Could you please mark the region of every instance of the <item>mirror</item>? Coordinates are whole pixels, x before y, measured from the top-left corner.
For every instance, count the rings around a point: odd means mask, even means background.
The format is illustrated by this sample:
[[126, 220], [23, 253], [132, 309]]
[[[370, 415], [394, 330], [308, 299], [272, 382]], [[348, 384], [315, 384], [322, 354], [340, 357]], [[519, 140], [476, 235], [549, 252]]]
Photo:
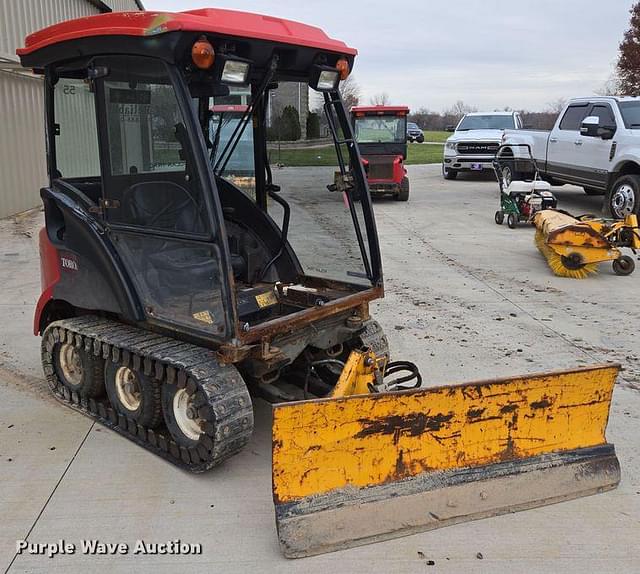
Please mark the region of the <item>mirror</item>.
[[597, 116], [588, 116], [583, 120], [581, 125], [580, 130], [581, 135], [589, 137], [598, 137], [598, 130], [600, 123], [600, 118]]
[[453, 125], [449, 125], [446, 127], [446, 131], [449, 132], [455, 132], [455, 126]]

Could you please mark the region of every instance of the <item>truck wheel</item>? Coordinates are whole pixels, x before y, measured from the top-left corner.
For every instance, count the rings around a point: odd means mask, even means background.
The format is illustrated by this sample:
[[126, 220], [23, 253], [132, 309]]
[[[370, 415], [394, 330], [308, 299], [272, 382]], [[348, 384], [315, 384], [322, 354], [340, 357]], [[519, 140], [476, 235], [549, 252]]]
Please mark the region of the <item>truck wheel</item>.
[[616, 274], [622, 276], [627, 276], [633, 273], [635, 266], [635, 262], [630, 256], [624, 255], [617, 259], [612, 262], [613, 269]]
[[416, 139], [417, 143], [424, 143], [425, 139], [424, 136], [420, 136]]
[[634, 174], [623, 176], [617, 179], [606, 195], [604, 203], [604, 209], [613, 217], [619, 219], [624, 219], [627, 215], [638, 214], [640, 206], [640, 176]]
[[590, 188], [584, 187], [583, 189], [585, 193], [589, 196], [595, 196], [604, 195], [605, 191], [598, 189], [594, 188]]
[[154, 381], [138, 370], [133, 369], [120, 363], [115, 363], [107, 360], [104, 371], [105, 384], [109, 400], [116, 411], [140, 425], [149, 428], [155, 428], [162, 419], [160, 396], [162, 384]]
[[410, 187], [408, 178], [404, 177], [400, 184], [400, 191], [394, 197], [395, 200], [400, 201], [408, 201], [409, 197]]
[[515, 174], [510, 166], [505, 166], [502, 170], [503, 180], [504, 186], [505, 188], [509, 186], [515, 178]]
[[502, 225], [504, 221], [504, 212], [500, 211], [496, 211], [494, 219], [495, 219], [495, 223], [499, 225]]
[[442, 171], [444, 179], [449, 180], [453, 180], [457, 179], [458, 171], [447, 168], [443, 165]]

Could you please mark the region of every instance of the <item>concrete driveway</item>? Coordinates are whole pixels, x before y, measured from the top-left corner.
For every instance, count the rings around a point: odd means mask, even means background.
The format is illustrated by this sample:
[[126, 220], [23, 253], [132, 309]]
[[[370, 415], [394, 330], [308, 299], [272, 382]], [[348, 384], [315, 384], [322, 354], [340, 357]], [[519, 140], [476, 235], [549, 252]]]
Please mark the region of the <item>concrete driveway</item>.
[[[0, 221], [0, 266], [2, 325], [0, 339], [0, 567], [10, 572], [249, 572], [505, 572], [638, 572], [640, 559], [640, 346], [638, 342], [640, 270], [628, 278], [615, 276], [607, 264], [598, 275], [582, 281], [554, 277], [533, 245], [533, 229], [525, 225], [513, 231], [492, 221], [498, 203], [496, 183], [488, 178], [465, 178], [445, 183], [438, 165], [410, 167], [411, 193], [410, 202], [377, 201], [375, 207], [384, 259], [387, 297], [372, 308], [389, 335], [393, 356], [418, 362], [429, 384], [441, 384], [612, 361], [621, 362], [625, 369], [616, 388], [607, 438], [616, 445], [622, 467], [622, 484], [613, 492], [543, 508], [452, 527], [374, 545], [296, 561], [280, 556], [274, 525], [270, 477], [270, 406], [256, 402], [256, 429], [251, 443], [242, 453], [206, 475], [188, 475], [49, 398], [39, 365], [39, 340], [31, 335], [32, 312], [39, 290], [37, 232], [42, 216], [37, 212], [17, 220]], [[202, 555], [134, 555], [131, 550], [138, 539], [153, 543], [173, 540], [202, 545]], [[600, 198], [588, 197], [579, 189], [568, 187], [556, 189], [560, 207], [576, 213], [599, 212]], [[16, 540], [27, 539], [34, 543], [53, 543], [62, 540], [77, 546], [75, 553], [53, 556], [16, 553]], [[80, 540], [129, 544], [130, 553], [94, 556], [81, 553]], [[276, 172], [276, 180], [294, 179], [304, 172], [293, 169]], [[332, 169], [318, 168], [311, 178], [332, 178]]]

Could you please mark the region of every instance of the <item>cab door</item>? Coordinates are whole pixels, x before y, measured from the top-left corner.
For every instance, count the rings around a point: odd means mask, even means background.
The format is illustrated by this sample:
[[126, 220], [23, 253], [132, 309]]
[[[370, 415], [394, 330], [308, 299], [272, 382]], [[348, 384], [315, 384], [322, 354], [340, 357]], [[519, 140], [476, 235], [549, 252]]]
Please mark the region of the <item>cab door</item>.
[[95, 63], [97, 70], [103, 70], [103, 77], [96, 82], [103, 180], [103, 206], [108, 233], [142, 301], [147, 320], [224, 340], [234, 328], [233, 307], [229, 299], [227, 263], [209, 192], [210, 184], [198, 168], [197, 149], [190, 134], [195, 122], [188, 102], [180, 104], [180, 93], [167, 66], [159, 60], [134, 56], [103, 57]]
[[[603, 139], [599, 137], [579, 135], [579, 150], [577, 156], [577, 166], [582, 170], [584, 179], [592, 186], [604, 189], [607, 185], [614, 143], [614, 139]], [[595, 116], [599, 118], [599, 126], [616, 126], [616, 120], [611, 106], [606, 103], [595, 103], [590, 110], [587, 116]]]
[[547, 172], [551, 177], [555, 176], [563, 180], [568, 180], [581, 186], [582, 176], [580, 166], [583, 159], [581, 155], [581, 148], [583, 144], [581, 140], [580, 127], [582, 121], [587, 115], [591, 107], [590, 102], [580, 102], [568, 106], [557, 128], [552, 131], [549, 137], [547, 153]]

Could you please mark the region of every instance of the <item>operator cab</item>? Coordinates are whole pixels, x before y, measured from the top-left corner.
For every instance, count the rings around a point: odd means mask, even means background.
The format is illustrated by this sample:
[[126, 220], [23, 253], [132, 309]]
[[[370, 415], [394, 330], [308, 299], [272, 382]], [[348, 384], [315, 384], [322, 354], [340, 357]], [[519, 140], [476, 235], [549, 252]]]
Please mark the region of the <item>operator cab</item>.
[[[305, 322], [362, 305], [382, 295], [381, 265], [373, 214], [358, 150], [337, 88], [352, 68], [355, 51], [313, 27], [226, 10], [203, 9], [177, 14], [149, 13], [113, 14], [92, 18], [86, 30], [73, 23], [62, 23], [30, 36], [21, 54], [23, 64], [45, 74], [50, 186], [42, 191], [50, 242], [76, 261], [80, 273], [73, 279], [74, 305], [87, 309], [102, 309], [118, 315], [224, 340], [235, 338], [250, 342], [286, 328], [284, 317]], [[294, 167], [271, 171], [267, 139], [271, 121], [283, 110], [274, 94], [287, 81], [318, 94], [333, 141], [335, 168], [310, 175]], [[326, 190], [337, 168], [350, 183], [339, 195]], [[90, 219], [98, 237], [90, 237], [73, 218]], [[98, 243], [106, 243], [109, 257], [98, 254]]]

